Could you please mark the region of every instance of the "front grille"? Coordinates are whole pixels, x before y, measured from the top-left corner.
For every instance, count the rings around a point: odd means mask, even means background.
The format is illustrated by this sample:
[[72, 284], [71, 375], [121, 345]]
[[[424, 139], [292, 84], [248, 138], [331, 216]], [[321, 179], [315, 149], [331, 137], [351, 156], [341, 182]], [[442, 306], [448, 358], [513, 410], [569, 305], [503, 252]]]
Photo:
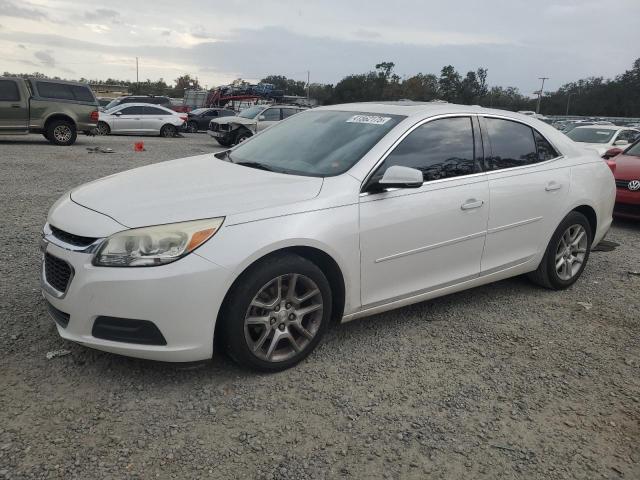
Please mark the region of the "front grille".
[[211, 122], [209, 125], [209, 130], [214, 131], [218, 131], [219, 129], [219, 124], [215, 122]]
[[615, 216], [615, 214], [626, 215], [630, 215], [636, 217], [640, 217], [640, 204], [630, 204], [616, 203], [614, 207], [614, 211], [613, 212]]
[[50, 315], [57, 324], [64, 328], [66, 328], [69, 322], [70, 316], [69, 314], [61, 311], [55, 308], [51, 303], [47, 302], [47, 308]]
[[62, 230], [50, 225], [50, 228], [53, 236], [66, 243], [72, 245], [80, 247], [85, 247], [90, 245], [95, 242], [98, 238], [91, 237], [87, 237], [73, 234]]
[[47, 283], [57, 290], [63, 293], [66, 291], [71, 278], [72, 271], [71, 267], [67, 262], [48, 253], [45, 253], [45, 276]]
[[152, 321], [100, 316], [95, 321], [92, 330], [92, 335], [96, 338], [113, 341], [150, 345], [166, 345], [167, 343], [164, 337], [156, 325]]

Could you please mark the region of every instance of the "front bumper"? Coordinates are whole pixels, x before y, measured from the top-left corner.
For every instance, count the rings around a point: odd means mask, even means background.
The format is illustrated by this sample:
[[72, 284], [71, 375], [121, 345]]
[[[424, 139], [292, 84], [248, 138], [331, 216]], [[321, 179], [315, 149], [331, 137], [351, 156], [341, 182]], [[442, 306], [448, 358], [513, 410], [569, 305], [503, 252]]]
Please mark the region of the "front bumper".
[[614, 216], [632, 219], [640, 220], [640, 191], [632, 191], [628, 189], [618, 188], [616, 192], [616, 202], [613, 212]]
[[[46, 275], [42, 275], [42, 295], [56, 311], [49, 309], [61, 337], [93, 348], [127, 356], [169, 362], [188, 362], [211, 358], [213, 350], [213, 337], [217, 315], [229, 285], [229, 274], [226, 269], [193, 253], [173, 263], [156, 267], [122, 268], [96, 267], [91, 264], [93, 254], [67, 250], [52, 243], [44, 242], [43, 247], [44, 252], [67, 262], [74, 273], [65, 292], [56, 291], [47, 281]], [[166, 341], [166, 345], [153, 345], [107, 340], [94, 337], [92, 333], [97, 317], [109, 317], [151, 322], [157, 327]], [[69, 316], [66, 328], [60, 320], [60, 313]]]

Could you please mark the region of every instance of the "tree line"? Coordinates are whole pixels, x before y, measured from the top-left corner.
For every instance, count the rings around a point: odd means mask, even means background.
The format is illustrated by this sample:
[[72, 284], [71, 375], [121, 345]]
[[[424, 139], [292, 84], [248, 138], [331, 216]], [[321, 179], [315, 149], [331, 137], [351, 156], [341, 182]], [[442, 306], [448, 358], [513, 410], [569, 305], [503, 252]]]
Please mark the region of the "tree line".
[[[509, 110], [535, 110], [536, 100], [524, 95], [515, 87], [490, 86], [488, 82], [488, 69], [481, 67], [462, 75], [451, 65], [443, 66], [439, 75], [419, 73], [410, 77], [402, 78], [394, 72], [395, 63], [386, 61], [378, 64], [370, 72], [348, 75], [335, 84], [312, 83], [308, 85], [303, 81], [292, 79], [282, 75], [269, 75], [260, 81], [270, 83], [287, 95], [306, 96], [307, 92], [322, 105], [351, 102], [407, 99], [418, 101], [444, 100], [451, 103], [470, 104]], [[549, 115], [563, 115], [567, 113], [574, 115], [640, 117], [640, 57], [633, 64], [631, 69], [611, 79], [592, 77], [565, 84], [555, 91], [544, 91], [541, 113]], [[182, 97], [186, 88], [202, 88], [197, 79], [187, 74], [179, 77], [170, 86], [164, 79], [135, 82], [115, 79], [97, 80], [79, 79], [92, 84], [103, 85], [122, 85], [135, 94], [167, 95], [173, 97]], [[33, 74], [18, 74], [24, 77], [46, 77], [37, 72]], [[238, 86], [247, 83], [240, 78], [232, 82]]]

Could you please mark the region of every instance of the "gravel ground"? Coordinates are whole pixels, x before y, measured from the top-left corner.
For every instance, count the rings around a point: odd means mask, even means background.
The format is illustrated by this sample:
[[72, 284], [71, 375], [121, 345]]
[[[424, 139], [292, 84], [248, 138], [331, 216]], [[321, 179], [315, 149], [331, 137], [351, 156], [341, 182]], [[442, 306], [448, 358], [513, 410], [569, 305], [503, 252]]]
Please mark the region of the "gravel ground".
[[[305, 362], [286, 372], [268, 375], [243, 371], [218, 353], [211, 362], [186, 366], [140, 361], [91, 350], [61, 340], [47, 315], [39, 291], [39, 234], [49, 206], [64, 192], [78, 184], [136, 166], [215, 150], [212, 140], [202, 133], [173, 139], [145, 138], [147, 152], [133, 153], [133, 137], [81, 137], [74, 147], [52, 147], [39, 136], [0, 138], [0, 235], [5, 259], [0, 266], [0, 478], [213, 478], [228, 479], [421, 478], [549, 479], [640, 478], [640, 277], [628, 272], [640, 270], [640, 224], [616, 222], [608, 238], [621, 244], [615, 251], [593, 253], [582, 279], [566, 292], [549, 292], [516, 278], [332, 328], [322, 344]], [[87, 153], [90, 146], [112, 147], [117, 154]], [[47, 360], [46, 352], [68, 348], [71, 354]]]

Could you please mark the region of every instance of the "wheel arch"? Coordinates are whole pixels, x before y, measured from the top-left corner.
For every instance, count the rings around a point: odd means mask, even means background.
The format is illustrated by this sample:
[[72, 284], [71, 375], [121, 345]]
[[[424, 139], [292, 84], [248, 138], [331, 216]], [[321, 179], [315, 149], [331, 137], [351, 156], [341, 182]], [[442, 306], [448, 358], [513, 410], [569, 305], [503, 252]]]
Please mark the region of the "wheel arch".
[[70, 122], [77, 130], [77, 125], [75, 121], [69, 115], [61, 113], [55, 113], [46, 118], [44, 125], [44, 129], [47, 130], [52, 122], [58, 120], [62, 120]]
[[241, 279], [245, 272], [257, 264], [271, 257], [286, 254], [294, 254], [304, 258], [313, 263], [320, 268], [327, 278], [333, 295], [332, 314], [332, 321], [339, 322], [343, 316], [346, 298], [346, 287], [344, 274], [338, 263], [329, 253], [315, 246], [303, 245], [294, 245], [277, 248], [267, 253], [260, 256], [249, 263], [238, 273], [228, 289], [221, 305], [218, 311], [218, 317], [216, 321], [214, 333], [214, 339], [219, 338], [218, 329], [222, 322], [219, 321], [227, 303], [231, 293], [235, 288]]
[[592, 235], [595, 236], [597, 232], [598, 220], [596, 212], [594, 208], [587, 204], [583, 204], [575, 207], [572, 210], [580, 213], [584, 215], [587, 219], [589, 223], [590, 227], [592, 231]]

